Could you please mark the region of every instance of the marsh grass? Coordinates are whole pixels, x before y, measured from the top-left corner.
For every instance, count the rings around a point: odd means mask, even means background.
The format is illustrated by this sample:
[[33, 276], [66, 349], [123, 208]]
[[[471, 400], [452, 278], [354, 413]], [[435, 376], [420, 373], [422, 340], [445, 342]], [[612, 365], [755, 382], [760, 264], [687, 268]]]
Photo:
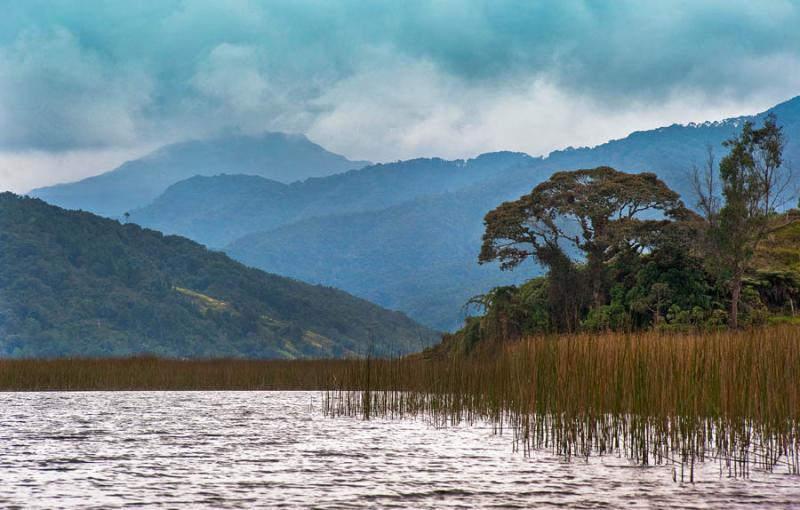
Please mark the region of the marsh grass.
[[173, 390], [177, 391], [250, 390], [316, 390], [327, 388], [336, 378], [336, 374], [345, 372], [345, 366], [355, 362], [343, 360], [255, 361], [232, 359], [198, 360], [181, 360], [150, 357], [130, 357], [132, 358], [90, 359], [77, 358], [44, 360], [25, 359], [21, 360], [0, 360], [0, 391], [124, 391]]
[[422, 418], [439, 427], [465, 423], [492, 422], [497, 433], [511, 433], [515, 447], [525, 452], [543, 449], [567, 459], [586, 458], [592, 455], [618, 455], [642, 465], [671, 464], [675, 478], [693, 480], [695, 463], [709, 461], [719, 462], [721, 475], [748, 476], [751, 468], [800, 474], [800, 327], [781, 325], [759, 330], [694, 334], [632, 333], [529, 338], [477, 356], [428, 359], [420, 355], [401, 359], [278, 361], [212, 360], [171, 360], [145, 357], [118, 359], [0, 360], [0, 391], [97, 390], [321, 390], [324, 410], [328, 415], [367, 418]]
[[357, 370], [350, 366], [333, 391], [326, 392], [325, 407], [330, 414], [369, 417], [424, 417], [437, 426], [488, 421], [499, 431], [511, 431], [516, 446], [525, 451], [544, 448], [566, 459], [603, 455], [621, 455], [639, 464], [672, 464], [675, 478], [693, 480], [695, 463], [716, 460], [722, 472], [732, 476], [748, 476], [751, 468], [800, 474], [800, 329], [784, 326], [751, 331], [672, 335], [653, 333], [581, 335], [533, 339], [507, 346], [494, 356], [433, 360], [363, 361]]

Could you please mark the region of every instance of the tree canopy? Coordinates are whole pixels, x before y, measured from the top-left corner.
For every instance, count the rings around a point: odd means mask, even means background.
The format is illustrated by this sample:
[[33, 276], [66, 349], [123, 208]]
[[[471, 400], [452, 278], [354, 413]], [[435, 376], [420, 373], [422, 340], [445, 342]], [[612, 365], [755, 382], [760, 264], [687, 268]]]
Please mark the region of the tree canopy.
[[556, 173], [519, 200], [504, 203], [486, 215], [484, 223], [486, 227], [479, 259], [481, 263], [499, 260], [503, 269], [512, 269], [531, 256], [546, 267], [553, 269], [556, 263], [563, 260], [565, 252], [577, 250], [586, 262], [593, 299], [598, 303], [602, 301], [604, 265], [620, 251], [644, 251], [659, 239], [658, 233], [664, 234], [676, 220], [683, 220], [692, 216], [675, 192], [669, 188], [653, 173], [628, 174], [606, 166], [598, 168]]
[[517, 200], [503, 203], [485, 216], [485, 230], [479, 263], [498, 261], [502, 269], [514, 269], [530, 257], [546, 268], [547, 273], [518, 286], [499, 287], [474, 300], [486, 312], [481, 316], [468, 318], [463, 330], [447, 339], [469, 349], [481, 339], [512, 339], [543, 332], [608, 329], [627, 330], [653, 327], [660, 329], [736, 327], [762, 322], [770, 318], [795, 317], [800, 296], [800, 262], [796, 241], [800, 226], [800, 211], [778, 212], [791, 177], [781, 155], [785, 141], [774, 117], [769, 116], [761, 129], [746, 122], [740, 134], [724, 143], [729, 152], [716, 167], [713, 151], [709, 150], [705, 175], [695, 169], [694, 180], [700, 215], [685, 207], [679, 196], [652, 173], [629, 174], [607, 167], [559, 172]]
[[[730, 152], [720, 161], [719, 172], [724, 203], [718, 211], [707, 211], [709, 247], [719, 262], [720, 276], [731, 289], [730, 309], [731, 326], [737, 327], [744, 279], [751, 266], [757, 248], [774, 226], [776, 208], [785, 199], [791, 176], [790, 168], [784, 165], [782, 152], [785, 145], [782, 129], [778, 124], [774, 115], [769, 115], [761, 128], [755, 128], [752, 123], [746, 121], [740, 133], [723, 144]], [[710, 193], [700, 195], [701, 202], [708, 202]]]

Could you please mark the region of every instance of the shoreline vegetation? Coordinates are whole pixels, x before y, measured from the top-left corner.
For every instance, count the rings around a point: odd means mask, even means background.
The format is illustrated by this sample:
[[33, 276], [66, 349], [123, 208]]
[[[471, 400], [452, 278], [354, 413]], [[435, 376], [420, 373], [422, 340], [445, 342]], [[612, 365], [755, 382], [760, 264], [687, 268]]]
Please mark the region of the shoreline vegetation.
[[654, 173], [626, 173], [606, 166], [555, 173], [516, 200], [504, 202], [486, 214], [479, 263], [498, 263], [503, 270], [519, 269], [524, 262], [535, 261], [545, 272], [520, 285], [497, 287], [467, 303], [483, 315], [468, 317], [462, 329], [444, 340], [455, 351], [467, 352], [487, 342], [514, 340], [539, 334], [617, 331], [748, 329], [773, 321], [796, 320], [800, 288], [800, 255], [796, 237], [800, 224], [800, 211], [788, 207], [797, 197], [793, 168], [782, 159], [786, 140], [775, 114], [765, 117], [762, 128], [745, 121], [739, 133], [722, 144], [728, 152], [717, 162], [713, 147], [709, 146], [705, 166], [691, 171], [695, 203], [688, 205]]
[[752, 468], [800, 475], [800, 330], [788, 324], [748, 330], [685, 333], [649, 332], [551, 335], [510, 342], [467, 356], [440, 356], [433, 352], [396, 359], [306, 360], [291, 361], [179, 360], [150, 357], [105, 359], [0, 360], [0, 391], [95, 390], [320, 390], [325, 414], [363, 418], [420, 418], [439, 426], [488, 421], [499, 431], [512, 431], [515, 447], [523, 451], [548, 450], [566, 459], [603, 455], [621, 455], [640, 465], [672, 463], [675, 477], [692, 481], [694, 464], [713, 459], [729, 476], [747, 476]]

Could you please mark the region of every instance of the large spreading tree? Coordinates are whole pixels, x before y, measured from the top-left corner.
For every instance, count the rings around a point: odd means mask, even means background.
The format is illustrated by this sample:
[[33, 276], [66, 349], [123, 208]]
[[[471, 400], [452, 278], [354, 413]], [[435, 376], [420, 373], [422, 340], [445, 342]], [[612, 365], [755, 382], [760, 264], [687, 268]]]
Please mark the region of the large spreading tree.
[[[502, 269], [512, 269], [530, 257], [547, 267], [551, 274], [574, 270], [573, 257], [585, 260], [585, 273], [592, 306], [598, 307], [605, 303], [608, 289], [606, 284], [607, 264], [618, 252], [645, 251], [677, 220], [692, 216], [676, 193], [669, 188], [653, 173], [628, 174], [608, 167], [559, 172], [517, 200], [504, 203], [486, 215], [483, 243], [478, 262], [499, 261]], [[568, 292], [576, 292], [580, 289], [564, 289]]]

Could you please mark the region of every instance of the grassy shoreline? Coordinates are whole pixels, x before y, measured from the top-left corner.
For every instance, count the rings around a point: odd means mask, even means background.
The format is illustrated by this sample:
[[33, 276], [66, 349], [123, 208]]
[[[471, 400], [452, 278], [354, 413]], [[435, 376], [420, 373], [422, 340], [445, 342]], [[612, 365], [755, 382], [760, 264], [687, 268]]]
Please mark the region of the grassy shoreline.
[[261, 360], [215, 359], [185, 360], [141, 356], [124, 358], [71, 358], [42, 360], [30, 359], [0, 359], [0, 392], [19, 391], [153, 391], [272, 390], [323, 390], [330, 387], [330, 381], [349, 367], [359, 365], [359, 360]]
[[672, 334], [649, 332], [624, 334], [614, 333], [532, 338], [469, 357], [338, 360], [275, 361], [213, 360], [171, 360], [148, 357], [117, 359], [0, 360], [0, 391], [101, 390], [321, 390], [326, 414], [371, 418], [421, 417], [438, 426], [489, 420], [499, 430], [511, 430], [519, 450], [546, 449], [566, 459], [611, 454], [624, 456], [641, 465], [670, 463], [691, 479], [695, 463], [713, 459], [732, 476], [747, 476], [751, 467], [800, 474], [800, 329], [787, 324], [749, 331]]

